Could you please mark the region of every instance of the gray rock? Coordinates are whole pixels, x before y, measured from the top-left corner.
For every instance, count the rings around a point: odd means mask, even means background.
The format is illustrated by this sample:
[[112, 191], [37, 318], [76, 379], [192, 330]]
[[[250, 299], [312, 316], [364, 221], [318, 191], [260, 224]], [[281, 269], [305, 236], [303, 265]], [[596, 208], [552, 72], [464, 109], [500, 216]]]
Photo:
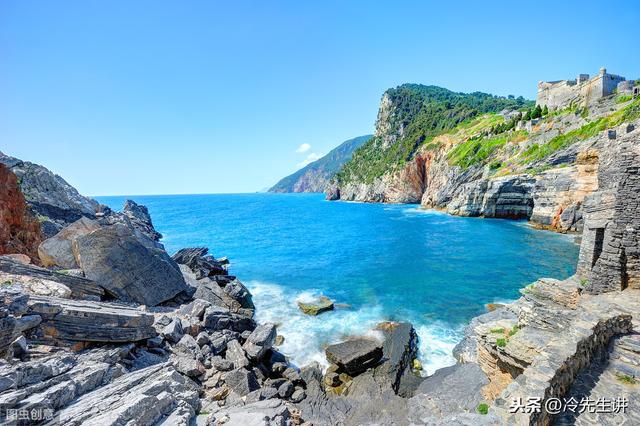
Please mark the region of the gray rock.
[[156, 231], [152, 223], [151, 217], [146, 206], [137, 204], [134, 200], [126, 200], [122, 212], [125, 215], [130, 219], [132, 224], [144, 234], [154, 241], [159, 241], [163, 235]]
[[171, 361], [176, 370], [185, 375], [189, 377], [198, 377], [204, 374], [205, 370], [204, 366], [198, 361], [192, 357], [186, 355], [179, 354], [171, 356]]
[[219, 371], [229, 371], [233, 369], [234, 367], [233, 362], [223, 358], [219, 356], [215, 356], [211, 358], [211, 363], [213, 368]]
[[207, 345], [210, 341], [208, 334], [205, 332], [201, 332], [197, 335], [196, 339], [196, 343], [201, 347]]
[[235, 314], [229, 311], [228, 309], [217, 306], [212, 306], [207, 308], [204, 315], [204, 327], [208, 330], [212, 331], [223, 330], [229, 330], [241, 333], [241, 332], [255, 329], [255, 322], [249, 317]]
[[206, 277], [217, 275], [227, 275], [227, 271], [225, 266], [219, 262], [212, 256], [208, 255], [208, 248], [204, 247], [198, 247], [196, 248], [184, 248], [175, 253], [172, 257], [177, 263], [187, 265], [195, 275], [196, 279], [199, 280]]
[[292, 383], [290, 381], [286, 381], [281, 385], [279, 386], [278, 391], [278, 395], [282, 398], [287, 398], [292, 395], [294, 391], [294, 387]]
[[254, 373], [243, 368], [237, 368], [225, 374], [225, 381], [227, 385], [232, 391], [241, 396], [247, 395], [251, 392], [261, 388], [256, 378]]
[[186, 305], [183, 305], [179, 310], [181, 314], [182, 314], [202, 320], [205, 312], [208, 307], [211, 306], [211, 303], [205, 300], [200, 299], [196, 299]]
[[242, 347], [238, 341], [234, 339], [228, 342], [227, 345], [225, 357], [228, 361], [232, 362], [235, 368], [246, 367], [250, 364]]
[[268, 399], [241, 406], [234, 406], [220, 410], [213, 415], [212, 424], [223, 424], [226, 426], [284, 426], [290, 425], [291, 414], [286, 405], [281, 401], [277, 399]]
[[325, 351], [327, 359], [332, 363], [337, 365], [349, 375], [354, 376], [367, 370], [377, 365], [383, 355], [382, 346], [380, 342], [370, 339], [359, 338], [328, 346]]
[[177, 343], [182, 338], [184, 334], [180, 320], [176, 318], [172, 321], [162, 330], [161, 335], [170, 342]]
[[61, 284], [70, 289], [72, 298], [94, 300], [100, 300], [105, 294], [104, 289], [95, 282], [89, 279], [55, 272], [50, 270], [32, 265], [26, 265], [7, 258], [0, 258], [0, 272], [9, 274], [13, 277], [17, 278], [18, 282], [22, 277], [25, 281], [36, 280], [41, 283], [46, 282], [52, 282]]
[[37, 339], [49, 341], [62, 339], [74, 341], [103, 342], [132, 342], [146, 339], [156, 336], [156, 332], [153, 326], [153, 316], [139, 309], [111, 303], [72, 300], [38, 296], [32, 296], [29, 301], [29, 314], [38, 315], [42, 318], [42, 323], [36, 330]]
[[306, 395], [304, 389], [300, 387], [296, 387], [295, 391], [291, 394], [290, 400], [294, 403], [298, 403], [305, 399]]
[[89, 233], [98, 229], [100, 226], [97, 221], [84, 217], [82, 217], [75, 222], [64, 228], [54, 236], [43, 241], [38, 248], [38, 254], [43, 265], [46, 266], [56, 266], [68, 269], [79, 268], [74, 256], [72, 248], [72, 242], [78, 237]]
[[171, 298], [188, 289], [180, 270], [175, 263], [163, 250], [151, 248], [142, 241], [125, 226], [117, 224], [110, 226], [106, 226], [76, 239], [73, 243], [73, 248], [76, 259], [88, 278], [98, 282], [113, 295], [124, 301], [141, 303], [150, 306], [154, 306]]
[[274, 345], [277, 332], [274, 324], [270, 323], [260, 324], [249, 336], [244, 344], [243, 348], [250, 359], [257, 360], [259, 359]]

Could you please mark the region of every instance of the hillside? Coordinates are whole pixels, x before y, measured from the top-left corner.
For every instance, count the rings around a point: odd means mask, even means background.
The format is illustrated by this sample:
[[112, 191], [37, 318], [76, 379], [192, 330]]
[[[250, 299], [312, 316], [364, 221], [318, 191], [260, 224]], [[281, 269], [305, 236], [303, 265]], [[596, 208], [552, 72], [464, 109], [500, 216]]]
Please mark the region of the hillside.
[[597, 189], [598, 158], [608, 153], [617, 135], [624, 135], [640, 124], [640, 99], [614, 92], [598, 98], [582, 97], [549, 111], [543, 104], [532, 109], [532, 102], [473, 94], [454, 94], [444, 89], [412, 85], [386, 91], [381, 101], [374, 138], [355, 152], [352, 159], [338, 174], [338, 183], [327, 192], [328, 198], [354, 201], [421, 204], [424, 208], [438, 208], [455, 215], [526, 219], [537, 225], [562, 232], [582, 229], [582, 205], [585, 197]]
[[287, 193], [292, 192], [324, 192], [327, 188], [328, 183], [346, 162], [350, 160], [354, 151], [368, 141], [373, 135], [364, 135], [345, 141], [326, 155], [302, 168], [294, 173], [282, 179], [269, 190], [269, 192]]

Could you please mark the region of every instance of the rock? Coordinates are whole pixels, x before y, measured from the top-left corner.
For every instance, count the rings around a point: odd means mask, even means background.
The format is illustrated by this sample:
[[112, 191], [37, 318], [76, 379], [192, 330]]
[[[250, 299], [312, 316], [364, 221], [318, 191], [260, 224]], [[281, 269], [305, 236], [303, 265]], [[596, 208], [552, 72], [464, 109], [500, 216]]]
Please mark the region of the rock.
[[354, 376], [378, 364], [383, 355], [382, 346], [380, 343], [374, 340], [362, 338], [359, 338], [328, 346], [325, 351], [326, 356], [329, 362], [337, 365], [349, 375]]
[[88, 301], [81, 301], [39, 296], [32, 296], [28, 303], [30, 315], [38, 315], [42, 318], [42, 322], [36, 331], [37, 340], [49, 341], [62, 339], [74, 341], [99, 342], [132, 342], [147, 339], [155, 336], [156, 332], [153, 326], [153, 316], [141, 310], [117, 304]]
[[181, 314], [196, 318], [202, 320], [207, 307], [211, 306], [211, 303], [205, 300], [200, 299], [196, 299], [186, 305], [183, 305], [179, 310]]
[[170, 257], [162, 250], [148, 246], [134, 235], [131, 230], [120, 224], [106, 226], [85, 235], [78, 237], [73, 243], [74, 254], [78, 263], [88, 278], [97, 282], [120, 300], [154, 306], [171, 298], [188, 289], [180, 270]]
[[234, 392], [240, 396], [244, 396], [260, 388], [260, 386], [256, 378], [254, 373], [243, 368], [237, 368], [225, 374], [225, 381], [228, 387]]
[[232, 362], [235, 368], [246, 367], [250, 364], [242, 347], [238, 341], [234, 339], [228, 342], [227, 345], [225, 357], [228, 361]]
[[184, 334], [181, 323], [180, 319], [174, 319], [162, 330], [161, 335], [170, 342], [177, 343], [182, 338]]
[[234, 406], [220, 410], [214, 414], [211, 424], [223, 424], [226, 426], [283, 426], [290, 425], [291, 413], [285, 404], [281, 401], [277, 399], [268, 399], [266, 400], [258, 401], [242, 406]]
[[28, 256], [24, 254], [3, 254], [5, 255], [0, 255], [0, 259], [5, 259], [16, 262], [21, 264], [26, 265], [32, 264], [31, 258]]
[[194, 357], [199, 353], [199, 346], [196, 341], [191, 335], [185, 334], [180, 340], [174, 347], [175, 350], [188, 354]]
[[122, 212], [125, 215], [131, 220], [132, 224], [144, 234], [154, 241], [159, 241], [163, 235], [156, 231], [152, 223], [151, 217], [146, 206], [137, 204], [134, 200], [126, 200]]
[[303, 388], [297, 387], [290, 397], [290, 400], [294, 403], [298, 403], [305, 399], [306, 395], [305, 392]]
[[188, 356], [182, 355], [172, 355], [171, 361], [176, 370], [185, 375], [193, 378], [198, 377], [204, 374], [205, 370], [204, 366], [198, 361]]
[[325, 376], [324, 377], [324, 383], [326, 386], [335, 387], [339, 386], [341, 382], [339, 376], [340, 375], [335, 372], [327, 372]]
[[11, 345], [13, 352], [14, 356], [19, 358], [27, 354], [28, 350], [27, 340], [26, 340], [24, 336], [21, 336], [16, 339], [15, 339]]
[[281, 335], [276, 335], [276, 340], [275, 338], [274, 346], [280, 346], [284, 343], [285, 339], [285, 337]]
[[37, 260], [37, 247], [40, 242], [41, 236], [40, 225], [29, 210], [22, 192], [19, 187], [16, 175], [7, 168], [4, 164], [0, 163], [0, 255], [7, 254], [27, 254], [29, 258]]
[[42, 318], [38, 315], [24, 315], [16, 319], [16, 327], [15, 327], [18, 332], [23, 333], [36, 327], [42, 322]]
[[290, 381], [286, 381], [281, 385], [279, 386], [278, 391], [278, 395], [282, 398], [288, 398], [292, 395], [294, 391], [294, 387], [292, 383]]
[[194, 294], [194, 298], [202, 299], [213, 305], [229, 309], [231, 312], [245, 316], [252, 317], [255, 309], [251, 295], [241, 282], [235, 279], [231, 281], [221, 284], [207, 277], [196, 281], [196, 290]]
[[229, 371], [233, 369], [234, 367], [233, 362], [229, 360], [223, 358], [219, 356], [215, 356], [211, 358], [211, 363], [213, 368], [219, 371]]
[[212, 331], [223, 330], [231, 330], [240, 333], [249, 330], [253, 330], [255, 327], [255, 323], [251, 318], [244, 316], [232, 313], [226, 308], [216, 306], [212, 306], [206, 309], [204, 317], [204, 327], [208, 330]]
[[194, 274], [196, 279], [199, 280], [206, 277], [217, 275], [227, 275], [227, 271], [224, 265], [219, 262], [212, 256], [208, 255], [208, 248], [204, 247], [199, 247], [197, 248], [185, 248], [178, 251], [172, 257], [175, 262], [179, 264], [183, 264], [189, 267]]
[[334, 309], [334, 303], [327, 297], [322, 296], [315, 301], [310, 303], [298, 302], [299, 309], [304, 313], [308, 315], [317, 315], [324, 312]]
[[54, 236], [43, 241], [38, 248], [38, 253], [40, 260], [44, 266], [49, 267], [56, 266], [68, 269], [79, 268], [72, 249], [72, 242], [79, 237], [87, 234], [100, 228], [100, 224], [96, 221], [85, 217], [83, 217], [75, 222], [64, 228]]
[[33, 265], [27, 265], [5, 258], [0, 258], [0, 271], [5, 279], [22, 283], [23, 287], [36, 294], [64, 297], [70, 297], [78, 299], [99, 300], [104, 296], [104, 289], [95, 282], [88, 279], [56, 272]]
[[287, 367], [282, 373], [282, 377], [287, 379], [294, 383], [295, 384], [297, 384], [301, 382], [301, 378], [299, 373], [295, 368], [291, 367]]
[[276, 337], [276, 328], [274, 324], [270, 323], [260, 324], [249, 336], [244, 344], [243, 348], [249, 358], [254, 360], [258, 360], [274, 345]]
[[197, 344], [201, 347], [208, 344], [210, 341], [208, 334], [204, 332], [201, 332], [197, 335], [196, 340]]

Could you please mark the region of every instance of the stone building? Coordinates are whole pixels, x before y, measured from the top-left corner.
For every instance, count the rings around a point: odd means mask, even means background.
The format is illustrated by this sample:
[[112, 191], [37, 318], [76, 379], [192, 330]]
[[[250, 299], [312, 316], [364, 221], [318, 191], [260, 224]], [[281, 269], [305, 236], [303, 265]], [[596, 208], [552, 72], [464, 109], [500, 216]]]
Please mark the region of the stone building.
[[573, 103], [575, 105], [587, 105], [592, 102], [606, 96], [613, 94], [617, 89], [619, 83], [625, 81], [625, 77], [612, 74], [608, 74], [605, 68], [601, 68], [598, 74], [590, 79], [588, 74], [580, 74], [575, 80], [566, 80], [547, 82], [539, 82], [538, 85], [537, 105], [546, 106], [551, 110], [567, 107]]
[[578, 274], [585, 283], [584, 291], [595, 294], [632, 288], [640, 289], [640, 131], [631, 126], [627, 126], [626, 133], [613, 140], [607, 141], [612, 145], [606, 157], [600, 158], [598, 176], [599, 189], [585, 200], [584, 209], [585, 222], [578, 266]]

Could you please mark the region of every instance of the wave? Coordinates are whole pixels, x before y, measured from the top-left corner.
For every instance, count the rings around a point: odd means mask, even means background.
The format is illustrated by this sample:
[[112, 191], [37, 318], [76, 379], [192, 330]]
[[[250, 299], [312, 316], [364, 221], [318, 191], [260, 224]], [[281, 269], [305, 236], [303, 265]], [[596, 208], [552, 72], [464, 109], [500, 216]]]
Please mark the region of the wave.
[[[329, 365], [324, 354], [324, 349], [327, 345], [339, 342], [350, 336], [363, 335], [381, 339], [382, 334], [374, 329], [377, 324], [388, 319], [381, 306], [377, 305], [354, 309], [347, 307], [338, 307], [332, 312], [316, 316], [305, 315], [298, 309], [297, 302], [313, 300], [324, 294], [320, 290], [312, 289], [296, 292], [279, 285], [257, 281], [250, 281], [246, 284], [252, 294], [256, 309], [256, 321], [261, 322], [271, 322], [277, 325], [278, 333], [284, 336], [285, 340], [278, 350], [288, 357], [294, 365], [303, 366], [315, 361], [325, 368]], [[452, 349], [462, 336], [462, 329], [454, 330], [441, 323], [425, 324], [414, 324], [419, 338], [419, 359], [423, 366], [423, 373], [432, 374], [438, 369], [454, 364], [455, 360], [452, 355]]]

